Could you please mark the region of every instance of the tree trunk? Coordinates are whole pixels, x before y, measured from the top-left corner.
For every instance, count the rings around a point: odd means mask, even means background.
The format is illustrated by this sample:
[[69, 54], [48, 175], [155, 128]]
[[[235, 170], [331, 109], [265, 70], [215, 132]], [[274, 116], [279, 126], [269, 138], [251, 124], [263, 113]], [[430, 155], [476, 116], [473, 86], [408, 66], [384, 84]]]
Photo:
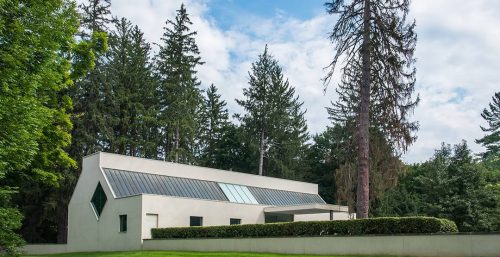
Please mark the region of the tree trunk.
[[369, 125], [370, 87], [370, 68], [371, 64], [370, 55], [370, 0], [364, 0], [364, 12], [363, 17], [364, 23], [363, 30], [362, 57], [362, 79], [360, 87], [360, 101], [358, 121], [358, 168], [357, 191], [356, 212], [357, 218], [367, 218], [369, 210]]
[[259, 150], [259, 175], [262, 176], [263, 174], [263, 162], [264, 158], [265, 142], [265, 134], [263, 130], [261, 133], [261, 134]]
[[179, 148], [179, 127], [178, 123], [176, 127], [175, 144], [175, 162], [178, 163], [179, 161], [179, 156], [178, 152]]

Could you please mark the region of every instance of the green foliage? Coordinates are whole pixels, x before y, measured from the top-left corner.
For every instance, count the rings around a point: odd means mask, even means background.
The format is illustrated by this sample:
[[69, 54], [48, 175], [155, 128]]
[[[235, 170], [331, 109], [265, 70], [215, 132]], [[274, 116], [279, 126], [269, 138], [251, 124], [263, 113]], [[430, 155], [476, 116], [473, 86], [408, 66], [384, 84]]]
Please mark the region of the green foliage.
[[164, 158], [172, 161], [184, 163], [194, 163], [195, 139], [195, 134], [198, 129], [199, 114], [202, 98], [199, 87], [200, 83], [196, 76], [196, 66], [203, 64], [200, 59], [199, 55], [199, 51], [194, 38], [197, 32], [191, 31], [190, 27], [192, 23], [183, 4], [177, 12], [175, 20], [167, 20], [159, 52], [156, 58], [157, 74], [160, 79], [160, 109], [161, 111], [159, 116], [162, 134], [162, 145]]
[[24, 241], [16, 232], [21, 226], [22, 215], [17, 209], [11, 208], [0, 208], [0, 253], [3, 251], [10, 255], [18, 255], [18, 247], [23, 245]]
[[433, 158], [424, 163], [412, 166], [407, 174], [396, 188], [390, 190], [381, 200], [377, 215], [394, 215], [401, 216], [426, 215], [449, 219], [455, 221], [460, 231], [500, 231], [500, 191], [498, 185], [500, 181], [499, 170], [490, 169], [486, 164], [475, 161], [465, 141], [452, 147], [448, 145], [442, 145], [441, 149], [437, 150]]
[[495, 161], [500, 166], [500, 92], [497, 92], [492, 98], [492, 103], [489, 104], [489, 109], [484, 109], [481, 115], [484, 120], [488, 123], [488, 127], [481, 127], [482, 131], [490, 133], [486, 135], [483, 138], [476, 140], [476, 143], [482, 144], [486, 148], [486, 152], [482, 154], [483, 158], [491, 161]]
[[158, 108], [156, 90], [157, 85], [152, 73], [152, 66], [150, 60], [150, 46], [145, 40], [142, 33], [137, 26], [134, 26], [124, 18], [115, 23], [116, 30], [110, 33], [109, 50], [106, 54], [101, 74], [106, 82], [103, 86], [103, 102], [101, 111], [106, 118], [101, 129], [103, 150], [124, 155], [146, 157], [156, 159], [158, 146], [157, 119]]
[[252, 64], [252, 69], [250, 73], [249, 87], [244, 89], [243, 94], [245, 98], [240, 100], [236, 100], [239, 105], [243, 107], [246, 112], [242, 115], [237, 115], [249, 144], [253, 152], [257, 152], [262, 156], [256, 158], [254, 162], [259, 164], [259, 174], [287, 178], [300, 178], [299, 170], [301, 170], [306, 148], [306, 141], [308, 140], [307, 127], [302, 108], [303, 103], [299, 101], [294, 89], [285, 78], [279, 63], [269, 53], [266, 45], [264, 53], [259, 56], [258, 60]]
[[9, 187], [0, 187], [0, 254], [5, 253], [12, 256], [19, 254], [18, 248], [24, 244], [24, 240], [15, 232], [21, 227], [22, 215], [17, 209], [9, 207], [11, 195], [15, 193], [16, 191]]
[[[320, 195], [329, 203], [335, 203], [349, 206], [353, 213], [356, 196], [356, 190], [357, 178], [356, 174], [357, 168], [355, 160], [351, 157], [355, 155], [355, 140], [352, 134], [352, 122], [345, 125], [337, 122], [331, 127], [329, 127], [322, 133], [313, 137], [313, 142], [308, 150], [308, 154], [306, 160], [308, 168], [305, 177], [306, 180], [318, 184]], [[371, 145], [370, 150], [370, 206], [375, 208], [378, 203], [378, 199], [389, 189], [393, 187], [397, 184], [399, 175], [405, 172], [406, 168], [400, 157], [394, 150], [377, 129], [373, 128], [370, 131], [370, 141]]]
[[232, 150], [240, 146], [234, 144], [236, 140], [232, 140], [232, 132], [234, 132], [232, 125], [229, 120], [229, 115], [225, 101], [221, 99], [221, 95], [217, 93], [217, 88], [212, 84], [206, 92], [206, 96], [203, 101], [203, 106], [201, 110], [200, 119], [201, 122], [197, 138], [199, 139], [199, 151], [198, 162], [201, 166], [224, 169], [230, 169], [232, 165], [232, 159], [236, 153]]
[[[104, 41], [74, 40], [79, 27], [77, 14], [74, 2], [62, 0], [36, 1], [23, 1], [9, 0], [0, 2], [0, 67], [0, 143], [0, 185], [18, 186], [20, 193], [13, 196], [13, 200], [27, 219], [43, 219], [40, 211], [44, 208], [28, 208], [30, 204], [38, 202], [47, 195], [40, 194], [58, 186], [64, 169], [75, 167], [75, 163], [64, 150], [71, 142], [70, 132], [72, 128], [69, 112], [72, 107], [72, 101], [67, 94], [75, 79], [93, 66], [94, 60], [93, 52], [105, 47]], [[19, 242], [16, 238], [10, 242]], [[13, 215], [13, 220], [19, 216]], [[7, 207], [8, 203], [1, 203]], [[24, 225], [21, 230], [24, 234]]]
[[352, 220], [318, 221], [277, 223], [263, 224], [252, 224], [225, 226], [197, 227], [167, 228], [160, 228], [152, 229], [152, 236], [154, 239], [177, 238], [220, 238], [255, 237], [284, 237], [307, 236], [346, 235], [389, 234], [430, 233], [458, 232], [456, 225], [451, 221], [445, 219], [441, 219], [429, 217], [408, 217], [402, 218], [391, 217], [387, 218], [376, 218]]

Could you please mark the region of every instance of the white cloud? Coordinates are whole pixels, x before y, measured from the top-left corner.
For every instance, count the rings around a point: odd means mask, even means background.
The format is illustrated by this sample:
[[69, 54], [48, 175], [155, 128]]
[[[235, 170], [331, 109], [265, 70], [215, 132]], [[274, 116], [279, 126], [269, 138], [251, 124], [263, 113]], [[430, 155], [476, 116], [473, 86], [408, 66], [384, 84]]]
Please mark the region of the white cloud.
[[[498, 40], [500, 36], [500, 1], [478, 0], [474, 1], [440, 0], [431, 1], [413, 0], [411, 15], [417, 20], [417, 30], [419, 38], [417, 45], [417, 90], [422, 99], [412, 118], [420, 122], [419, 138], [404, 157], [408, 162], [423, 161], [429, 158], [441, 142], [456, 143], [463, 139], [467, 139], [475, 151], [481, 151], [480, 147], [474, 144], [473, 140], [483, 136], [478, 124], [483, 124], [480, 115], [481, 110], [486, 107], [494, 92], [500, 88], [497, 69], [500, 65], [500, 45]], [[329, 123], [325, 109], [336, 96], [333, 89], [336, 83], [332, 83], [326, 95], [324, 95], [321, 79], [325, 74], [323, 68], [329, 64], [333, 49], [327, 38], [327, 33], [334, 23], [334, 18], [323, 13], [308, 20], [298, 20], [278, 11], [274, 17], [263, 18], [253, 14], [242, 14], [229, 29], [223, 30], [218, 26], [214, 18], [209, 16], [210, 2], [191, 0], [184, 2], [194, 24], [193, 28], [198, 31], [197, 40], [205, 64], [199, 68], [199, 76], [204, 86], [214, 83], [220, 90], [232, 112], [239, 112], [240, 108], [233, 99], [242, 97], [242, 89], [247, 86], [248, 74], [251, 64], [263, 50], [267, 42], [272, 53], [284, 68], [284, 73], [296, 90], [308, 111], [306, 115], [311, 133], [321, 132]], [[141, 28], [149, 41], [159, 43], [165, 21], [173, 18], [182, 1], [135, 0], [131, 1], [113, 1], [113, 15], [126, 17]]]

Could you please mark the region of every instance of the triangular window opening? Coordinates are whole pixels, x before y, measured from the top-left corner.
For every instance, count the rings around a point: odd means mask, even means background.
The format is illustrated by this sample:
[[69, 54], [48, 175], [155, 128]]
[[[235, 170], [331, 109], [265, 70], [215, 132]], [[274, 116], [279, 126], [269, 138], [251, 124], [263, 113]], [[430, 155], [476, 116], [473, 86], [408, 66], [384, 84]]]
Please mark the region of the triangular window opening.
[[107, 199], [106, 195], [100, 183], [99, 182], [92, 197], [91, 202], [92, 205], [97, 217], [100, 217], [101, 214]]

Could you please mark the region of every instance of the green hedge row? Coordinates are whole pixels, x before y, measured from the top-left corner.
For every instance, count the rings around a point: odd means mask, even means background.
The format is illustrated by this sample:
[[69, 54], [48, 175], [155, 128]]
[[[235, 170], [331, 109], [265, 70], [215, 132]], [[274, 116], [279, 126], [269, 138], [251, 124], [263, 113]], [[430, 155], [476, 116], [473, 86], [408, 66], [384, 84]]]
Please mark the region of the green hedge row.
[[155, 239], [180, 238], [230, 238], [253, 237], [278, 237], [311, 236], [336, 235], [357, 235], [380, 234], [433, 233], [458, 232], [457, 226], [453, 221], [429, 217], [386, 217], [378, 218], [347, 220], [321, 221], [295, 222], [260, 224], [252, 224], [225, 226], [191, 227], [163, 228], [152, 229], [152, 237]]

